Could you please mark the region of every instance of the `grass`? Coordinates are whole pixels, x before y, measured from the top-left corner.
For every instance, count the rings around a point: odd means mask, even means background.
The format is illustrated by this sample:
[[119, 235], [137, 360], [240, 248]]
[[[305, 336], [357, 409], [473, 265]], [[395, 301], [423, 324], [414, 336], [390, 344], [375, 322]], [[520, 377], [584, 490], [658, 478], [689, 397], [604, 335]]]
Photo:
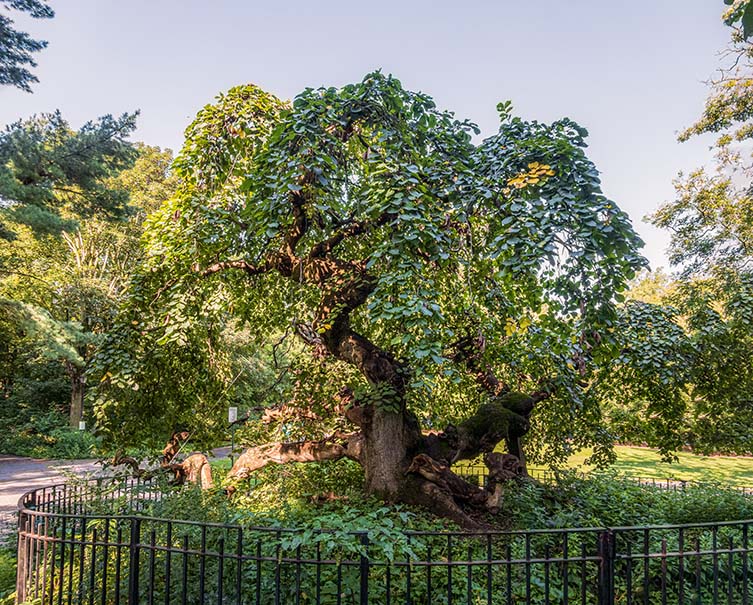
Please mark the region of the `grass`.
[[[683, 452], [677, 454], [678, 461], [674, 463], [663, 463], [656, 451], [648, 448], [621, 446], [614, 446], [617, 459], [613, 469], [626, 475], [660, 479], [694, 480], [715, 481], [738, 485], [753, 486], [753, 457], [702, 456]], [[587, 472], [592, 469], [584, 462], [592, 452], [586, 449], [568, 459], [568, 467]]]
[[[231, 469], [232, 465], [229, 458], [221, 458], [217, 459], [210, 460], [211, 467], [214, 469], [218, 469], [228, 471]], [[238, 456], [237, 453], [234, 457], [234, 460], [237, 460]]]

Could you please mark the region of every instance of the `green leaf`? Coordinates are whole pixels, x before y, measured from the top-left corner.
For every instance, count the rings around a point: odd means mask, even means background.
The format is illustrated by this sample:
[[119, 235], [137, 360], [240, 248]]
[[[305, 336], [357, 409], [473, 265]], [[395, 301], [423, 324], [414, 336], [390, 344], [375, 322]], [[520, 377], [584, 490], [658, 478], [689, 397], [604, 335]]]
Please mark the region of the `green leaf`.
[[746, 6], [743, 13], [742, 17], [743, 33], [743, 37], [747, 39], [753, 32], [753, 2], [749, 2]]

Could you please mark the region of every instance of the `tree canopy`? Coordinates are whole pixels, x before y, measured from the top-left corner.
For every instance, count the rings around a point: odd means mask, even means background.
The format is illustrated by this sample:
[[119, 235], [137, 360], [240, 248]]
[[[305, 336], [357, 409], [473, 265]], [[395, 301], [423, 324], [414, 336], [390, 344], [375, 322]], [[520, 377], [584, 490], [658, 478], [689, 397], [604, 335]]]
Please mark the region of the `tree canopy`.
[[[253, 86], [236, 87], [202, 110], [187, 131], [185, 147], [174, 164], [181, 183], [177, 194], [150, 219], [145, 260], [134, 283], [116, 343], [101, 355], [108, 374], [102, 409], [103, 424], [126, 422], [131, 439], [143, 432], [145, 413], [128, 416], [129, 409], [148, 409], [156, 424], [168, 421], [159, 409], [176, 411], [168, 402], [156, 403], [138, 395], [151, 382], [150, 361], [159, 347], [190, 347], [195, 355], [197, 340], [207, 343], [232, 317], [248, 328], [253, 344], [297, 334], [300, 352], [317, 368], [296, 366], [289, 392], [274, 406], [277, 435], [326, 444], [322, 452], [312, 443], [296, 446], [314, 457], [348, 455], [364, 465], [368, 490], [390, 498], [437, 501], [422, 487], [406, 488], [402, 479], [419, 452], [432, 452], [419, 426], [436, 431], [451, 422], [441, 437], [455, 450], [429, 458], [443, 464], [491, 451], [502, 438], [522, 458], [515, 435], [526, 433], [535, 402], [550, 399], [532, 417], [556, 458], [571, 445], [598, 442], [599, 408], [588, 396], [588, 375], [614, 351], [615, 296], [645, 263], [637, 251], [641, 243], [624, 212], [602, 194], [597, 170], [584, 154], [586, 130], [566, 118], [549, 125], [513, 117], [509, 103], [499, 104], [500, 132], [475, 145], [476, 126], [436, 107], [430, 96], [405, 90], [397, 79], [373, 72], [359, 83], [339, 88], [306, 89], [289, 105]], [[473, 414], [497, 417], [497, 426], [482, 428]], [[445, 502], [445, 514], [456, 504]]]

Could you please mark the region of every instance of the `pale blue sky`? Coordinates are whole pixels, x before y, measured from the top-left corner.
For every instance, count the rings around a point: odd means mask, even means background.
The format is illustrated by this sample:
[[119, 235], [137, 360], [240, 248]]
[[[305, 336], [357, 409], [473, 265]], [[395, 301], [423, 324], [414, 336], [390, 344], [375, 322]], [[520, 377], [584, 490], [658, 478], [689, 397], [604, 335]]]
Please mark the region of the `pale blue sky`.
[[654, 266], [666, 265], [667, 235], [645, 224], [641, 218], [673, 195], [672, 181], [678, 171], [691, 169], [709, 161], [709, 138], [678, 144], [675, 135], [699, 115], [708, 89], [703, 82], [713, 74], [729, 33], [720, 21], [723, 0], [469, 0], [465, 2], [414, 0], [368, 2], [332, 0], [266, 0], [51, 0], [58, 16], [50, 22], [17, 20], [31, 32], [50, 41], [49, 48], [39, 56], [38, 83], [32, 95], [7, 87], [0, 88], [0, 124], [58, 107], [75, 126], [98, 115], [142, 109], [135, 139], [178, 150], [184, 129], [198, 109], [219, 92], [239, 83], [252, 82], [285, 99], [307, 86], [336, 85], [359, 80], [376, 67], [398, 76], [406, 87], [430, 93], [440, 106], [477, 122], [485, 135], [496, 130], [496, 102], [509, 98], [522, 117], [549, 121], [568, 115], [590, 130], [590, 154], [602, 173], [604, 189], [631, 217], [647, 244], [644, 252]]

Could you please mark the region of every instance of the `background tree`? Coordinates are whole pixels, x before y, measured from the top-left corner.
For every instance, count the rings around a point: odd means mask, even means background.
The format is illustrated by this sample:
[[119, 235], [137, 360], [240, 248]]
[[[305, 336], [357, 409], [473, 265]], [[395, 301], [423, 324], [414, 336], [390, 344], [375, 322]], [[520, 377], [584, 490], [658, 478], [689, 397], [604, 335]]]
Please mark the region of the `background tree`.
[[127, 139], [135, 129], [137, 113], [125, 114], [118, 118], [106, 116], [85, 124], [76, 132], [58, 112], [36, 116], [10, 125], [0, 136], [0, 238], [13, 239], [13, 224], [29, 226], [36, 234], [58, 234], [63, 230], [75, 230], [76, 220], [94, 216], [113, 219], [126, 215], [127, 192], [112, 185], [111, 177], [132, 165], [137, 153]]
[[[749, 427], [753, 419], [753, 407], [750, 396], [752, 352], [750, 326], [751, 293], [749, 284], [722, 294], [718, 284], [713, 280], [676, 281], [660, 298], [647, 302], [634, 297], [621, 309], [617, 329], [622, 341], [621, 353], [603, 374], [597, 387], [606, 406], [609, 429], [618, 441], [643, 444], [658, 448], [667, 459], [673, 458], [673, 452], [687, 446], [699, 453], [751, 454], [753, 447]], [[644, 297], [647, 293], [642, 286], [637, 295]]]
[[675, 304], [685, 312], [688, 329], [696, 334], [695, 344], [699, 355], [697, 376], [694, 382], [695, 398], [710, 435], [719, 432], [721, 445], [728, 448], [730, 439], [739, 444], [734, 451], [750, 453], [752, 449], [746, 431], [753, 420], [753, 407], [750, 396], [753, 355], [753, 178], [749, 142], [753, 134], [751, 85], [753, 81], [753, 45], [748, 39], [753, 29], [753, 4], [739, 1], [733, 3], [725, 15], [725, 22], [732, 27], [731, 45], [728, 50], [728, 62], [720, 71], [720, 77], [711, 81], [711, 91], [701, 118], [680, 136], [681, 141], [703, 134], [716, 134], [714, 171], [700, 169], [685, 177], [681, 175], [676, 184], [677, 195], [675, 200], [662, 206], [651, 218], [653, 223], [672, 232], [670, 260], [679, 270], [682, 284]]
[[[56, 235], [44, 235], [27, 225], [14, 224], [14, 240], [5, 243], [0, 271], [0, 307], [11, 332], [7, 343], [9, 360], [18, 358], [16, 347], [22, 345], [35, 355], [25, 363], [40, 364], [49, 369], [50, 360], [61, 364], [68, 378], [67, 409], [70, 425], [76, 429], [83, 416], [87, 374], [92, 357], [100, 341], [112, 325], [120, 298], [140, 255], [139, 242], [146, 213], [155, 209], [171, 195], [174, 180], [168, 172], [172, 157], [171, 152], [137, 144], [134, 148], [138, 156], [132, 168], [106, 178], [97, 187], [129, 201], [122, 211], [128, 218], [115, 220], [77, 215], [76, 228]], [[20, 369], [12, 364], [6, 370], [4, 382], [11, 386]], [[24, 404], [19, 399], [38, 399], [27, 390], [12, 397], [18, 406]], [[58, 396], [45, 404], [47, 409], [54, 406]], [[9, 386], [5, 396], [11, 398], [13, 389]]]
[[753, 33], [753, 3], [749, 0], [724, 0], [724, 4], [731, 7], [724, 13], [724, 20], [727, 25], [734, 26], [740, 26], [739, 35], [746, 39]]
[[[10, 85], [31, 93], [31, 84], [39, 80], [30, 72], [28, 67], [37, 67], [33, 55], [47, 46], [47, 42], [42, 40], [35, 40], [26, 33], [14, 29], [14, 22], [5, 14], [0, 13], [0, 85]], [[50, 18], [54, 17], [54, 12], [48, 4], [42, 0], [0, 0], [0, 8], [7, 11], [14, 10], [27, 13], [34, 18]]]
[[[288, 396], [266, 415], [287, 438], [247, 449], [230, 474], [238, 478], [268, 463], [350, 458], [363, 465], [366, 491], [389, 500], [420, 504], [470, 527], [477, 524], [467, 510], [495, 508], [495, 483], [518, 473], [524, 461], [520, 439], [533, 422], [555, 458], [575, 443], [604, 443], [598, 406], [588, 393], [590, 367], [607, 359], [612, 349], [613, 297], [645, 262], [636, 251], [640, 243], [625, 214], [601, 194], [597, 170], [583, 153], [585, 131], [567, 118], [549, 125], [512, 118], [508, 104], [500, 104], [500, 132], [475, 146], [470, 140], [477, 127], [438, 110], [429, 96], [404, 90], [396, 79], [376, 73], [341, 89], [305, 90], [290, 107], [251, 85], [237, 88], [202, 110], [187, 132], [185, 148], [174, 164], [182, 183], [176, 196], [149, 221], [146, 256], [121, 321], [120, 341], [101, 352], [110, 377], [102, 404], [102, 421], [113, 429], [125, 420], [125, 435], [136, 436], [146, 415], [131, 394], [145, 386], [143, 368], [162, 346], [180, 348], [217, 333], [230, 316], [240, 319], [261, 343], [272, 334], [295, 334], [310, 362], [300, 361]], [[452, 473], [450, 464], [484, 454], [494, 479], [488, 491], [472, 486]], [[511, 455], [491, 454], [504, 439]]]
[[[654, 297], [647, 297], [648, 279], [633, 290], [642, 303], [628, 304], [622, 314], [623, 353], [612, 372], [604, 375], [609, 389], [624, 381], [622, 396], [611, 405], [611, 426], [619, 438], [635, 439], [654, 445], [668, 444], [662, 452], [669, 457], [672, 450], [688, 445], [701, 452], [753, 453], [749, 428], [753, 422], [753, 401], [750, 396], [753, 358], [753, 195], [749, 140], [753, 132], [751, 118], [753, 73], [751, 62], [753, 47], [748, 40], [753, 25], [753, 3], [726, 1], [731, 7], [723, 17], [732, 28], [732, 42], [727, 54], [729, 63], [720, 70], [720, 76], [711, 82], [712, 90], [700, 119], [680, 135], [681, 142], [695, 135], [715, 134], [715, 166], [696, 170], [676, 180], [676, 199], [661, 206], [650, 218], [652, 223], [671, 232], [669, 260], [677, 272], [672, 286]], [[683, 427], [681, 431], [672, 430], [673, 425]]]

